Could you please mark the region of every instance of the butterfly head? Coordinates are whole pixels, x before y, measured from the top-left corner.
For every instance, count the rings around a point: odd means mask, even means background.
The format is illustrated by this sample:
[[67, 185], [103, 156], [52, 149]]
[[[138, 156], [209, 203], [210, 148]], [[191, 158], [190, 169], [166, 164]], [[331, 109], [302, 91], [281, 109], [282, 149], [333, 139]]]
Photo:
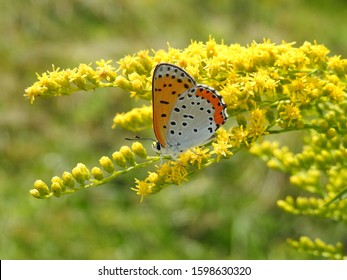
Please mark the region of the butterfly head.
[[160, 153], [162, 152], [163, 147], [158, 141], [154, 141], [156, 142], [153, 142], [152, 147], [153, 148], [155, 152]]

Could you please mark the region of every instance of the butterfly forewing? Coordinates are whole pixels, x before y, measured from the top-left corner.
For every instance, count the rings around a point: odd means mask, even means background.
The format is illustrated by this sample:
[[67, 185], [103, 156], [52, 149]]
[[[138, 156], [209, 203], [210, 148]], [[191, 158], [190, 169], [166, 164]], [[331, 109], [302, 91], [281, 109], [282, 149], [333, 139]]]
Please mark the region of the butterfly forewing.
[[165, 63], [161, 63], [156, 66], [154, 71], [152, 85], [153, 118], [153, 124], [155, 135], [159, 143], [165, 148], [167, 144], [166, 132], [168, 127], [168, 123], [170, 119], [170, 115], [174, 106], [180, 95], [195, 86], [196, 83], [190, 75], [182, 69], [174, 65]]

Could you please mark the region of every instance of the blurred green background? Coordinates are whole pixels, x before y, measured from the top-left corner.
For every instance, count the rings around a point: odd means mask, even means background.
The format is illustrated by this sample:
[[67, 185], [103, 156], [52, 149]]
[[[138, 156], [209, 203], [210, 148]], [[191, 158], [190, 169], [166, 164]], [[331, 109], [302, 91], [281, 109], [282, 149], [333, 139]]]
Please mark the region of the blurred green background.
[[[110, 155], [124, 144], [130, 144], [123, 139], [132, 135], [129, 131], [111, 129], [113, 114], [126, 111], [137, 104], [133, 101], [129, 102], [128, 94], [118, 89], [110, 89], [64, 97], [38, 100], [32, 106], [23, 97], [24, 89], [35, 82], [35, 74], [50, 70], [52, 64], [65, 68], [101, 59], [117, 61], [125, 55], [144, 49], [167, 48], [167, 41], [174, 48], [186, 48], [191, 39], [206, 41], [210, 33], [218, 42], [223, 38], [226, 44], [239, 43], [245, 45], [254, 41], [261, 42], [264, 36], [279, 44], [282, 40], [302, 44], [305, 40], [325, 44], [333, 53], [346, 57], [347, 41], [347, 5], [345, 1], [300, 0], [232, 0], [211, 1], [195, 0], [176, 1], [164, 0], [127, 1], [123, 0], [56, 0], [0, 0], [1, 14], [0, 68], [1, 80], [0, 111], [0, 259], [296, 259], [309, 257], [297, 253], [285, 243], [287, 237], [297, 238], [302, 235], [321, 238], [327, 242], [343, 241], [343, 227], [330, 222], [302, 217], [294, 217], [279, 210], [275, 201], [298, 191], [288, 185], [288, 178], [283, 174], [268, 170], [261, 161], [243, 152], [200, 173], [181, 187], [170, 187], [139, 204], [139, 197], [130, 189], [134, 184], [134, 172], [104, 186], [56, 199], [40, 200], [32, 198], [28, 192], [36, 178], [48, 181], [52, 177], [72, 168], [80, 161], [91, 167], [98, 164], [98, 159], [103, 155]], [[286, 138], [287, 143], [300, 146], [295, 134], [289, 134]], [[140, 179], [146, 176], [146, 170], [135, 175]], [[145, 133], [153, 136], [152, 130]]]

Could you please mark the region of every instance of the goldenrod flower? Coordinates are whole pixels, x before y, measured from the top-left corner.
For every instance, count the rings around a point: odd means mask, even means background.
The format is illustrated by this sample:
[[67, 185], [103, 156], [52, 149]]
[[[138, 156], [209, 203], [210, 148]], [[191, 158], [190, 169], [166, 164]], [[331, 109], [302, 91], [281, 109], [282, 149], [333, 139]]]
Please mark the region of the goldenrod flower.
[[136, 186], [133, 188], [131, 189], [135, 191], [136, 191], [137, 194], [141, 196], [141, 202], [142, 202], [145, 196], [152, 193], [152, 189], [155, 185], [156, 184], [152, 183], [135, 179]]
[[40, 196], [44, 196], [49, 194], [49, 192], [50, 192], [48, 187], [46, 183], [41, 180], [36, 180], [34, 184], [34, 189], [38, 191]]
[[164, 183], [164, 182], [163, 178], [158, 175], [158, 173], [154, 172], [148, 172], [149, 174], [147, 178], [145, 179], [149, 182], [154, 184], [155, 185], [160, 185]]
[[80, 163], [78, 163], [76, 167], [72, 169], [72, 175], [77, 182], [82, 185], [85, 184], [85, 181], [90, 179], [90, 173], [86, 166], [84, 164]]
[[70, 187], [68, 188], [73, 188], [75, 186], [75, 182], [73, 177], [71, 173], [65, 171], [63, 174], [62, 178], [65, 186]]
[[323, 93], [326, 95], [335, 103], [343, 102], [344, 99], [346, 94], [346, 86], [341, 84], [337, 85], [336, 85], [332, 83], [329, 83], [325, 85], [323, 89]]
[[101, 80], [104, 79], [108, 82], [110, 82], [114, 81], [117, 76], [116, 69], [111, 65], [112, 61], [112, 60], [105, 61], [104, 59], [101, 60], [96, 62], [97, 67], [96, 68], [97, 79]]
[[248, 136], [249, 138], [253, 138], [253, 141], [266, 134], [269, 134], [266, 131], [268, 123], [265, 115], [266, 111], [263, 109], [256, 109], [251, 112], [251, 113], [249, 125], [248, 129], [249, 131]]
[[338, 242], [334, 245], [330, 244], [326, 244], [325, 242], [318, 238], [312, 240], [306, 236], [302, 236], [298, 240], [294, 240], [289, 238], [287, 241], [291, 246], [301, 251], [311, 255], [315, 257], [321, 257], [334, 260], [345, 260], [343, 244], [340, 242]]
[[193, 149], [187, 150], [187, 151], [181, 154], [180, 155], [178, 161], [182, 166], [187, 166], [189, 165], [198, 167], [198, 169], [201, 169], [203, 163], [206, 163], [211, 156], [210, 152], [209, 154], [209, 149], [200, 147], [196, 147]]
[[135, 108], [126, 113], [117, 113], [113, 120], [113, 124], [112, 128], [116, 128], [118, 125], [126, 129], [133, 131], [140, 131], [147, 128], [151, 127], [152, 123], [152, 107], [150, 106], [144, 106], [140, 108]]
[[[227, 45], [223, 42], [218, 43], [211, 36], [206, 43], [194, 41], [186, 48], [182, 50], [175, 49], [169, 45], [167, 50], [161, 50], [150, 52], [145, 50], [133, 55], [128, 55], [118, 61], [118, 70], [111, 61], [99, 60], [93, 65], [81, 64], [74, 68], [64, 70], [57, 67], [38, 76], [38, 81], [26, 89], [26, 95], [32, 103], [37, 96], [53, 96], [71, 94], [77, 91], [95, 89], [101, 87], [119, 87], [129, 92], [131, 97], [141, 98], [148, 102], [151, 97], [151, 83], [153, 67], [159, 62], [171, 62], [184, 68], [199, 82], [204, 82], [214, 87], [219, 91], [227, 105], [230, 114], [237, 117], [238, 125], [228, 130], [219, 129], [211, 149], [196, 147], [180, 155], [178, 161], [180, 165], [173, 163], [162, 166], [150, 175], [151, 181], [158, 183], [156, 187], [164, 183], [182, 183], [196, 168], [200, 169], [231, 155], [235, 149], [248, 146], [269, 133], [283, 133], [288, 129], [301, 129], [307, 127], [317, 127], [332, 144], [338, 145], [340, 133], [346, 129], [345, 108], [337, 109], [346, 97], [346, 83], [341, 79], [347, 71], [347, 62], [339, 56], [328, 57], [329, 51], [325, 46], [314, 43], [305, 42], [301, 47], [295, 47], [293, 43], [283, 42], [277, 45], [268, 40], [258, 43], [254, 42], [246, 47], [237, 44]], [[307, 149], [297, 156], [282, 149], [275, 149], [267, 156], [269, 166], [286, 170], [304, 163], [308, 164], [314, 160], [321, 166], [331, 158]], [[144, 159], [144, 164], [158, 159], [148, 157], [145, 149], [138, 143], [133, 143], [132, 148], [125, 146], [112, 154], [112, 160], [105, 156], [100, 159], [100, 166], [112, 176], [118, 176], [112, 162], [126, 170], [127, 163], [132, 167], [136, 167], [135, 155]], [[152, 106], [148, 103], [142, 107], [133, 109], [128, 112], [115, 114], [113, 127], [121, 126], [132, 131], [139, 131], [150, 128], [152, 123]], [[63, 173], [62, 182], [54, 181], [62, 188], [75, 189], [77, 184], [86, 184], [90, 178], [90, 170], [79, 165], [71, 171]], [[92, 175], [100, 180], [103, 175], [98, 168], [92, 168]], [[306, 120], [318, 107], [320, 111], [312, 118]], [[330, 101], [336, 105], [329, 105], [326, 100]]]
[[112, 154], [112, 157], [116, 164], [117, 165], [121, 167], [125, 168], [126, 164], [126, 160], [124, 156], [120, 151], [117, 151]]
[[91, 171], [91, 173], [96, 180], [100, 181], [104, 179], [104, 174], [102, 170], [98, 167], [93, 167]]
[[106, 172], [110, 173], [114, 172], [115, 168], [114, 170], [114, 165], [110, 158], [106, 156], [104, 156], [100, 158], [99, 162], [100, 164]]
[[245, 130], [242, 124], [241, 126], [233, 127], [230, 131], [230, 141], [231, 145], [235, 147], [239, 147], [243, 144], [245, 144], [247, 146], [249, 145], [248, 140], [248, 136], [249, 132], [246, 128]]
[[171, 161], [162, 165], [161, 165], [157, 172], [159, 176], [159, 177], [164, 178], [165, 183], [179, 185], [184, 181], [187, 181], [187, 178], [188, 172], [184, 166], [183, 166], [178, 162]]
[[61, 195], [62, 191], [61, 185], [59, 183], [55, 182], [54, 181], [51, 185], [51, 190], [54, 195], [58, 197]]
[[214, 141], [212, 144], [213, 148], [213, 153], [217, 155], [217, 162], [219, 161], [221, 157], [225, 158], [230, 156], [234, 154], [229, 150], [233, 147], [230, 141], [230, 136], [227, 132], [226, 130], [221, 128], [217, 131], [215, 140]]
[[61, 191], [65, 191], [66, 187], [65, 183], [64, 183], [63, 179], [59, 178], [61, 177], [55, 176], [53, 178], [52, 176], [51, 183], [52, 181], [52, 185], [55, 184], [56, 184], [60, 187]]
[[147, 152], [143, 146], [140, 142], [134, 142], [132, 145], [132, 150], [136, 156], [140, 157], [141, 158], [146, 159], [147, 157]]
[[298, 126], [302, 124], [300, 122], [302, 118], [300, 109], [294, 104], [292, 103], [283, 104], [281, 103], [278, 109], [278, 112], [281, 119], [279, 119], [278, 124], [283, 127], [284, 127]]
[[[129, 93], [130, 98], [141, 99], [144, 105], [124, 113], [116, 112], [113, 122], [113, 128], [120, 126], [131, 131], [141, 131], [152, 127], [152, 109], [151, 98], [153, 69], [157, 63], [164, 62], [172, 63], [183, 68], [199, 83], [207, 84], [218, 90], [227, 106], [230, 121], [226, 124], [228, 129], [219, 128], [214, 140], [210, 146], [192, 148], [172, 160], [169, 156], [151, 156], [140, 143], [136, 142], [130, 147], [124, 146], [112, 154], [112, 158], [104, 156], [99, 159], [100, 167], [94, 167], [91, 171], [81, 162], [69, 172], [65, 171], [61, 177], [54, 175], [49, 185], [38, 179], [29, 194], [37, 198], [45, 198], [64, 195], [88, 188], [102, 185], [124, 174], [160, 161], [160, 165], [143, 180], [135, 179], [134, 191], [141, 196], [141, 202], [147, 195], [155, 193], [172, 184], [180, 185], [202, 169], [229, 157], [238, 152], [249, 152], [266, 162], [268, 167], [285, 172], [293, 186], [297, 187], [306, 194], [295, 197], [289, 196], [276, 203], [282, 210], [295, 215], [303, 215], [328, 219], [345, 223], [347, 219], [346, 183], [347, 179], [347, 115], [346, 88], [347, 60], [337, 55], [329, 57], [329, 49], [315, 42], [306, 42], [301, 46], [296, 47], [294, 43], [273, 44], [269, 39], [259, 43], [254, 42], [247, 46], [236, 44], [228, 45], [210, 38], [205, 43], [193, 41], [184, 49], [180, 50], [168, 45], [167, 50], [141, 51], [133, 55], [128, 55], [116, 62], [101, 60], [93, 64], [82, 64], [70, 69], [61, 69], [55, 66], [50, 70], [37, 76], [37, 81], [25, 90], [25, 96], [33, 103], [35, 98], [65, 95], [108, 87], [118, 87]], [[296, 241], [288, 241], [292, 246], [316, 256], [334, 259], [344, 259], [341, 243], [330, 245], [319, 239], [312, 240], [306, 236]], [[290, 131], [305, 131], [302, 148], [295, 151], [274, 139], [277, 134], [288, 133]], [[269, 134], [274, 136], [268, 140], [260, 142]], [[122, 170], [116, 171], [114, 165], [120, 166]]]
[[281, 68], [286, 71], [293, 69], [300, 70], [305, 69], [303, 68], [307, 67], [310, 62], [310, 61], [305, 52], [300, 49], [292, 49], [288, 48], [287, 50], [279, 54], [275, 63], [275, 66], [277, 66]]
[[347, 59], [341, 59], [341, 56], [336, 56], [336, 55], [329, 58], [328, 59], [327, 66], [328, 64], [328, 69], [329, 69], [333, 71], [338, 75], [342, 75], [343, 77], [347, 71]]
[[127, 146], [122, 146], [119, 151], [127, 162], [131, 164], [131, 165], [135, 165], [136, 164], [135, 160], [135, 156], [131, 149]]

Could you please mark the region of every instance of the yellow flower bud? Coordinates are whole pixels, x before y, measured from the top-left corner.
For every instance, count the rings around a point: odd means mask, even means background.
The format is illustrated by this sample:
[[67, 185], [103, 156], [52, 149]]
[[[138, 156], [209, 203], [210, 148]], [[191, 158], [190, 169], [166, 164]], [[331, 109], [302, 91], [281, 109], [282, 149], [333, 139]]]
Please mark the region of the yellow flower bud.
[[50, 191], [46, 183], [41, 180], [36, 180], [34, 183], [34, 188], [39, 192], [40, 196], [44, 196], [49, 194], [50, 192]]
[[336, 130], [333, 128], [329, 128], [326, 133], [326, 137], [329, 139], [330, 139], [334, 138], [337, 134]]
[[303, 183], [303, 181], [301, 177], [297, 175], [292, 175], [290, 178], [290, 183], [293, 185], [297, 186], [301, 186]]
[[75, 186], [75, 182], [73, 177], [71, 173], [67, 172], [64, 172], [62, 177], [65, 185], [66, 186], [70, 188], [73, 188]]
[[121, 167], [125, 168], [126, 164], [126, 160], [122, 153], [121, 153], [117, 151], [112, 154], [112, 157], [116, 164], [117, 165]]
[[335, 150], [334, 154], [334, 158], [338, 161], [342, 161], [344, 160], [344, 156], [342, 151], [338, 150]]
[[325, 147], [327, 144], [327, 139], [326, 137], [322, 137], [319, 135], [313, 135], [311, 139], [311, 142], [315, 145], [322, 147]]
[[73, 84], [76, 84], [78, 88], [82, 89], [86, 89], [87, 82], [85, 78], [82, 76], [76, 76], [76, 77], [73, 82], [75, 83]]
[[149, 176], [147, 178], [148, 181], [157, 185], [157, 184], [161, 184], [163, 181], [161, 177], [155, 172], [149, 172]]
[[61, 195], [62, 189], [60, 184], [56, 182], [54, 182], [53, 184], [52, 182], [51, 189], [52, 191], [55, 196], [59, 197]]
[[115, 168], [114, 170], [114, 165], [110, 158], [106, 156], [104, 156], [100, 158], [99, 162], [103, 169], [109, 173], [110, 173], [114, 172]]
[[120, 113], [116, 114], [113, 120], [113, 123], [112, 128], [117, 128], [115, 127], [120, 126], [128, 130], [135, 131], [139, 131], [150, 126], [151, 125], [152, 117], [152, 106], [147, 106], [145, 105], [140, 108], [135, 108], [125, 113]]
[[299, 242], [306, 247], [310, 248], [314, 248], [314, 245], [312, 241], [306, 236], [302, 236], [301, 238], [300, 236]]
[[325, 115], [325, 119], [326, 119], [329, 125], [331, 125], [335, 123], [336, 119], [336, 112], [332, 111], [328, 111]]
[[267, 162], [267, 166], [272, 169], [280, 169], [281, 167], [280, 163], [277, 161], [279, 160], [271, 159]]
[[131, 82], [129, 80], [122, 76], [117, 76], [114, 83], [115, 85], [116, 86], [117, 86], [126, 90], [129, 90], [131, 87]]
[[140, 142], [134, 142], [132, 145], [132, 150], [135, 154], [137, 156], [140, 158], [146, 159], [147, 157], [147, 153], [143, 146]]
[[32, 189], [28, 192], [34, 197], [37, 198], [42, 198], [41, 194], [40, 193], [37, 189]]
[[85, 183], [85, 181], [90, 179], [90, 173], [86, 166], [84, 164], [80, 163], [78, 163], [76, 167], [72, 169], [72, 175], [78, 183], [82, 184], [83, 186]]
[[63, 179], [59, 178], [61, 177], [55, 176], [51, 179], [52, 184], [53, 183], [55, 183], [59, 184], [63, 192], [64, 190], [65, 192], [66, 187], [64, 183]]
[[31, 103], [33, 103], [35, 99], [35, 96], [40, 96], [44, 94], [47, 89], [47, 87], [45, 86], [41, 86], [39, 82], [36, 82], [33, 86], [29, 87], [25, 90], [25, 96], [29, 98]]
[[122, 146], [120, 150], [120, 153], [123, 155], [127, 162], [131, 164], [131, 165], [135, 165], [136, 164], [135, 162], [135, 158], [134, 154], [128, 146]]
[[140, 60], [139, 59], [141, 66], [142, 64], [144, 68], [148, 70], [148, 71], [152, 69], [153, 65], [153, 59], [149, 54], [148, 50], [142, 50], [144, 51], [139, 51], [138, 54], [137, 54]]
[[307, 208], [307, 198], [305, 197], [298, 197], [296, 203], [297, 201], [297, 206], [300, 208]]
[[91, 172], [93, 176], [96, 180], [101, 181], [104, 177], [103, 171], [98, 167], [93, 167], [91, 171]]
[[134, 79], [131, 83], [133, 91], [138, 92], [142, 90], [143, 90], [144, 86], [142, 81], [139, 79]]
[[294, 205], [292, 205], [286, 201], [282, 200], [278, 200], [277, 202], [277, 206], [287, 212], [292, 213], [296, 213], [297, 210], [292, 206]]

